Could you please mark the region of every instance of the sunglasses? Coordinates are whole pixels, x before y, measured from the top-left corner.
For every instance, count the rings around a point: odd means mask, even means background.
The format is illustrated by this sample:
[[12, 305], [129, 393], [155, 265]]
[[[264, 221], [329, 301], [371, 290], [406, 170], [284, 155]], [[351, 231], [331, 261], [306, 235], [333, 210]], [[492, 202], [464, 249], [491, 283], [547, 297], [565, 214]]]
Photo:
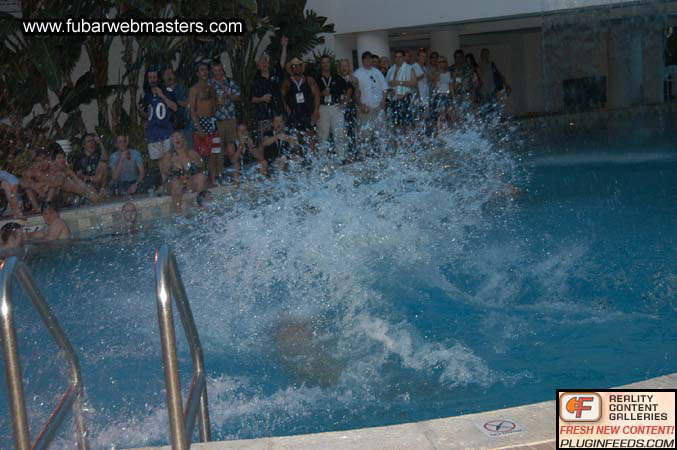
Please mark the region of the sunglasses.
[[301, 65], [297, 64], [291, 64], [290, 68], [291, 67], [297, 67]]

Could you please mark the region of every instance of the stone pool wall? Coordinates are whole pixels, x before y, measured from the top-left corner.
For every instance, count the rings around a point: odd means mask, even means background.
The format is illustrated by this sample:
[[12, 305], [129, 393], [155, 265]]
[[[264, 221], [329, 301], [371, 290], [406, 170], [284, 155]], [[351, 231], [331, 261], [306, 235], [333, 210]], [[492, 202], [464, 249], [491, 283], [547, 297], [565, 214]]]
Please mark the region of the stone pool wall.
[[[124, 224], [122, 213], [123, 205], [131, 201], [137, 208], [137, 223], [141, 225], [149, 224], [163, 218], [167, 218], [174, 214], [170, 196], [157, 197], [153, 196], [141, 196], [100, 204], [80, 207], [61, 211], [61, 217], [69, 226], [74, 239], [94, 237], [98, 235], [109, 234], [123, 228]], [[28, 217], [25, 221], [18, 221], [24, 225], [27, 231], [35, 231], [47, 227], [41, 214]], [[196, 194], [189, 193], [184, 195], [183, 204], [184, 211], [190, 211], [196, 208]], [[211, 189], [212, 194], [216, 197], [223, 195], [228, 188]], [[0, 227], [6, 223], [16, 221], [9, 218], [0, 221]]]

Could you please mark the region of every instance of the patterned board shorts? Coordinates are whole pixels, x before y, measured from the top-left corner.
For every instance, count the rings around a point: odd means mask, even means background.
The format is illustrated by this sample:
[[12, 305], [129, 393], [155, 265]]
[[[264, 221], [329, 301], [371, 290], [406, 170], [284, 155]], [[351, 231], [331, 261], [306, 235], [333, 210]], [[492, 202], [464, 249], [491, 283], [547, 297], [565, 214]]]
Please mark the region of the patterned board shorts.
[[215, 116], [209, 116], [205, 117], [199, 117], [199, 121], [202, 128], [206, 134], [212, 134], [216, 133], [217, 129], [217, 122]]
[[199, 121], [202, 128], [205, 132], [205, 136], [201, 137], [198, 133], [194, 133], [194, 143], [196, 152], [202, 157], [207, 157], [211, 154], [217, 154], [221, 153], [221, 137], [218, 131], [215, 117], [211, 116], [209, 117], [201, 117]]

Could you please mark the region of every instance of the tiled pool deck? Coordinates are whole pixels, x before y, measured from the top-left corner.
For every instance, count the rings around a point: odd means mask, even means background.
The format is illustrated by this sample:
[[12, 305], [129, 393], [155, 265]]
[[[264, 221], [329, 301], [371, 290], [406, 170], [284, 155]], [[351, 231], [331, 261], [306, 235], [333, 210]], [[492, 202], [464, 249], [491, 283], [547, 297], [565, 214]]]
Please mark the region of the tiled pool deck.
[[[522, 450], [535, 449], [555, 449], [555, 400], [526, 405], [505, 409], [391, 426], [293, 436], [227, 441], [193, 444], [191, 448], [198, 450], [287, 450], [292, 449], [309, 450], [389, 450], [410, 449], [421, 450], [462, 449], [518, 449]], [[477, 426], [496, 419], [504, 419], [513, 420], [523, 427], [524, 431], [489, 438]], [[626, 385], [621, 388], [664, 389], [677, 387], [677, 373]], [[167, 450], [169, 446], [163, 447], [149, 447], [144, 450]]]

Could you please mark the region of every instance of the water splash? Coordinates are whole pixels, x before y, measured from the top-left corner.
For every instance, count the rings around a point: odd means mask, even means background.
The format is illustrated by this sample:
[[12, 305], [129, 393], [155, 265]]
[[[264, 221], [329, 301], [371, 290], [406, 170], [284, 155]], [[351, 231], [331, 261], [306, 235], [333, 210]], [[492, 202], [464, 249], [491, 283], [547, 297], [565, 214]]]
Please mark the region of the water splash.
[[[449, 276], [450, 267], [460, 264], [459, 273], [468, 274], [473, 263], [473, 241], [495, 217], [508, 216], [515, 206], [506, 183], [520, 183], [518, 162], [473, 126], [435, 139], [422, 139], [415, 144], [380, 143], [381, 156], [346, 166], [331, 158], [315, 158], [310, 166], [293, 163], [288, 172], [275, 174], [273, 179], [243, 178], [241, 189], [216, 202], [214, 210], [189, 219], [178, 218], [144, 238], [112, 243], [95, 264], [86, 264], [82, 255], [67, 256], [75, 269], [65, 278], [50, 267], [50, 275], [75, 288], [76, 294], [62, 300], [61, 315], [73, 318], [72, 329], [104, 316], [110, 319], [79, 335], [88, 388], [93, 448], [108, 448], [160, 444], [167, 440], [162, 373], [158, 353], [152, 285], [146, 286], [153, 275], [147, 257], [160, 239], [169, 242], [176, 252], [206, 355], [213, 429], [216, 438], [240, 438], [315, 431], [392, 423], [439, 402], [438, 412], [456, 408], [458, 390], [484, 389], [530, 376], [527, 370], [504, 372], [487, 363], [483, 341], [498, 330], [507, 343], [530, 331], [515, 321], [502, 325], [505, 315], [487, 317], [477, 332], [432, 334], [407, 309], [433, 307], [425, 291], [437, 290], [446, 304], [482, 308], [498, 303], [508, 304], [523, 292], [516, 284], [513, 290], [500, 290], [509, 278], [485, 264], [480, 287], [475, 290]], [[184, 388], [189, 378], [187, 346], [179, 341]], [[534, 269], [545, 277], [561, 263]], [[97, 294], [86, 306], [77, 291]], [[384, 414], [375, 417], [371, 405], [377, 401]], [[129, 263], [121, 266], [115, 253], [128, 255]], [[66, 433], [56, 447], [71, 447]], [[111, 373], [96, 373], [95, 366], [108, 367]], [[561, 266], [562, 277], [566, 278], [568, 266]], [[91, 308], [91, 313], [82, 315], [82, 307]]]

